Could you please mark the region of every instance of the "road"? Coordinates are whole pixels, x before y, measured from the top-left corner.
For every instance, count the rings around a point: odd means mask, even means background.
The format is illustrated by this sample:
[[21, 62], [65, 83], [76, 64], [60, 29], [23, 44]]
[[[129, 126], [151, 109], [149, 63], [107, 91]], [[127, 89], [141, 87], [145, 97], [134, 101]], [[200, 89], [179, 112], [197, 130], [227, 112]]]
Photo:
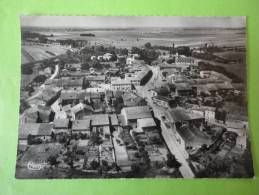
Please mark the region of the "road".
[[[179, 147], [177, 142], [176, 137], [172, 136], [167, 136], [163, 135], [164, 138], [170, 151], [176, 158], [181, 164], [181, 166], [179, 169], [181, 173], [184, 178], [192, 178], [195, 176], [193, 172], [189, 166], [189, 164], [186, 159], [183, 153]], [[149, 104], [152, 108], [155, 116], [157, 118], [161, 121], [162, 119], [162, 115], [163, 117], [166, 110], [166, 109], [149, 102]], [[165, 126], [164, 128], [161, 124], [162, 131], [171, 131], [171, 129], [167, 129]]]
[[[162, 120], [162, 116], [164, 116], [167, 109], [154, 104], [151, 97], [152, 97], [150, 89], [157, 88], [155, 87], [160, 87], [163, 83], [162, 79], [160, 75], [159, 67], [155, 67], [151, 66], [151, 71], [152, 69], [153, 74], [151, 78], [145, 86], [141, 86], [138, 91], [139, 95], [140, 95], [144, 98], [145, 98], [148, 103], [149, 106], [152, 107], [154, 114], [155, 117], [161, 121]], [[188, 163], [183, 153], [178, 145], [178, 143], [175, 137], [173, 136], [163, 136], [166, 142], [171, 144], [167, 144], [168, 147], [170, 151], [176, 158], [181, 164], [181, 166], [179, 169], [181, 173], [184, 178], [194, 178], [195, 176]], [[169, 129], [162, 129], [165, 130], [171, 130]]]
[[49, 81], [55, 78], [58, 74], [59, 70], [59, 66], [57, 65], [55, 65], [55, 70], [54, 72], [49, 79], [46, 80], [39, 88], [37, 93], [27, 99], [27, 101], [29, 101], [36, 98], [36, 97], [40, 96], [42, 92], [45, 88], [46, 87], [45, 82], [48, 81]]

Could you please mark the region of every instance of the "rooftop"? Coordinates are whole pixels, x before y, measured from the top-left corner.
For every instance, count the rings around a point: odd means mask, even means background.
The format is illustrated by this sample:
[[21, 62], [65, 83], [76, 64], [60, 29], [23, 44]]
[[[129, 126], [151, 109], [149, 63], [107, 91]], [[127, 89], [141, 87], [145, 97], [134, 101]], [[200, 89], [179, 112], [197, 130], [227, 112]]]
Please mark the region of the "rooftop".
[[211, 141], [210, 140], [208, 136], [201, 131], [195, 128], [190, 129], [190, 128], [186, 126], [182, 126], [181, 128], [177, 128], [176, 130], [178, 133], [186, 143], [188, 147], [188, 145], [190, 145], [194, 147], [201, 146], [203, 144], [210, 144]]
[[152, 118], [152, 115], [149, 107], [147, 106], [137, 106], [133, 107], [126, 107], [121, 110], [123, 111], [124, 109], [126, 117], [129, 120], [135, 119], [148, 118]]
[[74, 99], [78, 99], [79, 97], [79, 92], [77, 91], [62, 91], [61, 94], [60, 98], [61, 100], [65, 100], [72, 99], [73, 100]]
[[77, 120], [73, 121], [72, 128], [73, 131], [77, 131], [86, 130], [90, 128], [90, 119], [85, 119], [87, 120]]
[[154, 97], [156, 99], [161, 100], [167, 102], [168, 102], [172, 100], [172, 98], [164, 96], [158, 95]]
[[90, 116], [92, 120], [92, 126], [104, 126], [109, 125], [109, 119], [108, 114], [95, 114]]
[[116, 126], [114, 125], [119, 125], [119, 121], [117, 115], [115, 114], [111, 114], [110, 117], [111, 121], [111, 125]]
[[69, 120], [67, 119], [55, 119], [54, 122], [54, 128], [68, 128]]
[[19, 127], [19, 138], [22, 139], [26, 139], [29, 134], [32, 135], [36, 136], [36, 135], [40, 136], [44, 136], [51, 135], [51, 133], [52, 125], [47, 123], [21, 123]]
[[152, 127], [156, 127], [156, 124], [153, 118], [144, 118], [142, 119], [138, 119], [137, 121], [137, 125], [139, 128]]
[[92, 81], [105, 81], [105, 75], [98, 75], [96, 76], [89, 76], [85, 77], [85, 80]]
[[179, 90], [190, 90], [193, 88], [187, 83], [174, 83], [176, 89]]
[[112, 80], [111, 83], [113, 85], [131, 85], [131, 81], [126, 79], [122, 79], [118, 78], [120, 79]]
[[188, 111], [184, 109], [180, 108], [175, 108], [177, 109], [172, 109], [169, 111], [167, 113], [172, 121], [177, 122], [187, 121], [196, 119], [200, 119], [205, 118], [201, 114], [190, 111]]

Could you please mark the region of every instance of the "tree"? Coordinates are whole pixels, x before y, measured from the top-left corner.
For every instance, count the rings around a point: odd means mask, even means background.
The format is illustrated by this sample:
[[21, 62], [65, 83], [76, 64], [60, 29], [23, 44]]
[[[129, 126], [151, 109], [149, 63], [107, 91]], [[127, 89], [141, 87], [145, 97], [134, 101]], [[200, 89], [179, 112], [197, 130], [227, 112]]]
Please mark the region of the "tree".
[[46, 82], [44, 81], [48, 78], [44, 75], [40, 75], [36, 76], [33, 80], [33, 82], [40, 83]]
[[191, 52], [190, 47], [186, 46], [179, 46], [181, 47], [177, 47], [177, 51], [179, 55], [181, 55], [190, 56], [191, 54]]
[[51, 140], [55, 142], [56, 140], [56, 136], [54, 132], [52, 130], [51, 135]]
[[38, 39], [39, 37], [39, 42], [43, 43], [47, 43], [48, 39], [44, 36], [39, 36]]
[[109, 166], [107, 161], [106, 160], [102, 160], [102, 170], [104, 171], [108, 171], [109, 170]]
[[135, 158], [140, 158], [141, 157], [139, 153], [140, 152], [135, 152], [134, 155]]
[[175, 156], [170, 153], [167, 154], [167, 159], [166, 163], [168, 167], [173, 168], [179, 168], [181, 165], [177, 160], [175, 157]]
[[25, 99], [21, 99], [20, 102], [20, 111], [19, 109], [20, 114], [24, 112], [26, 109], [30, 108], [30, 106], [26, 100]]
[[40, 114], [38, 110], [37, 112], [37, 116], [36, 123], [42, 123], [43, 122], [40, 116]]
[[73, 56], [72, 55], [72, 51], [68, 49], [66, 52], [66, 55], [69, 57]]
[[26, 65], [22, 65], [21, 70], [22, 74], [29, 75], [33, 73], [33, 69], [31, 65], [25, 64]]
[[53, 122], [55, 117], [55, 112], [54, 112], [51, 110], [49, 117], [49, 122]]
[[27, 137], [27, 139], [28, 145], [32, 145], [33, 143], [33, 137], [30, 133]]
[[56, 166], [59, 162], [57, 160], [57, 156], [56, 155], [53, 155], [49, 156], [47, 160], [50, 165], [52, 166]]
[[120, 50], [121, 55], [128, 55], [128, 50], [125, 48]]
[[152, 47], [151, 43], [149, 42], [148, 42], [144, 44], [144, 47], [147, 49], [151, 49]]
[[81, 64], [81, 69], [84, 70], [89, 70], [90, 66], [89, 63], [86, 62]]
[[149, 70], [147, 74], [141, 79], [140, 84], [142, 86], [144, 86], [150, 79], [153, 75], [153, 74], [152, 70]]
[[169, 64], [175, 63], [175, 57], [171, 58], [170, 57], [167, 61], [168, 65]]
[[110, 61], [116, 61], [117, 59], [117, 58], [116, 54], [112, 54], [111, 59], [110, 57]]
[[101, 62], [98, 61], [93, 61], [92, 67], [98, 70], [99, 70], [103, 69], [103, 65], [99, 63]]
[[142, 50], [140, 54], [140, 58], [142, 58], [147, 64], [151, 64], [152, 62], [158, 58], [159, 54], [159, 53], [155, 51], [157, 50], [152, 49], [146, 49]]
[[132, 51], [133, 54], [139, 54], [140, 56], [141, 52], [141, 49], [137, 47], [132, 47], [131, 51]]
[[90, 81], [85, 78], [83, 80], [82, 89], [88, 89], [86, 88], [90, 87]]
[[99, 167], [99, 163], [97, 161], [93, 160], [94, 161], [91, 161], [90, 165], [93, 170], [95, 170]]
[[28, 145], [39, 144], [43, 143], [41, 142], [43, 141], [39, 138], [35, 138], [33, 135], [29, 134], [27, 137], [27, 139]]
[[140, 172], [141, 168], [138, 164], [134, 163], [131, 165], [131, 170], [134, 176], [136, 176], [136, 174], [138, 174]]
[[102, 140], [100, 136], [99, 137], [99, 133], [95, 132], [92, 132], [90, 138], [90, 142], [91, 140], [93, 144], [100, 145], [102, 142]]

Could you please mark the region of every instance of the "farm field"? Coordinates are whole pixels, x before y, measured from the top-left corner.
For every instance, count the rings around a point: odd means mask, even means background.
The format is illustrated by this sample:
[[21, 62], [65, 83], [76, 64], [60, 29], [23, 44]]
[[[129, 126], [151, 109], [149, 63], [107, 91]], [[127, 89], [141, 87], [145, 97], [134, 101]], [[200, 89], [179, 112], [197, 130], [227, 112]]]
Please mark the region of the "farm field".
[[37, 45], [23, 45], [22, 48], [22, 58], [21, 60], [22, 64], [47, 59], [55, 56], [58, 55], [64, 54], [66, 51], [66, 49], [62, 47], [54, 45], [49, 46]]
[[[48, 38], [53, 40], [64, 39], [87, 40], [93, 45], [110, 45], [121, 48], [130, 48], [133, 46], [143, 46], [146, 42], [150, 42], [153, 45], [157, 45], [172, 46], [173, 42], [177, 46], [183, 45], [193, 47], [204, 45], [206, 43], [210, 43], [212, 42], [217, 45], [221, 46], [225, 45], [226, 46], [245, 46], [245, 40], [244, 36], [245, 32], [243, 29], [234, 30], [230, 29], [195, 29], [173, 28], [175, 29], [167, 28], [133, 28], [128, 30], [124, 29], [97, 29], [85, 29], [70, 31], [66, 31], [66, 29], [56, 29], [54, 30], [50, 29], [47, 31], [37, 31], [43, 34], [48, 35], [52, 34], [54, 36]], [[95, 37], [83, 37], [79, 35], [82, 33], [91, 33], [95, 35]]]

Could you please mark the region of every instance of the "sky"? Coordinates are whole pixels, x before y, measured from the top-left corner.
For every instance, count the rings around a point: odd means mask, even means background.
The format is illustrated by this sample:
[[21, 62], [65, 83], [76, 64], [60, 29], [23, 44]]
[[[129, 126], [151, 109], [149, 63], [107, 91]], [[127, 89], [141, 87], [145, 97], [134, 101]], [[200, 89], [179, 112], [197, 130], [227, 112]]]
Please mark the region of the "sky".
[[107, 27], [166, 27], [219, 27], [238, 28], [246, 26], [246, 18], [241, 16], [242, 17], [193, 17], [171, 16], [28, 16], [22, 15], [20, 19], [21, 26], [44, 27], [90, 27], [94, 28]]

